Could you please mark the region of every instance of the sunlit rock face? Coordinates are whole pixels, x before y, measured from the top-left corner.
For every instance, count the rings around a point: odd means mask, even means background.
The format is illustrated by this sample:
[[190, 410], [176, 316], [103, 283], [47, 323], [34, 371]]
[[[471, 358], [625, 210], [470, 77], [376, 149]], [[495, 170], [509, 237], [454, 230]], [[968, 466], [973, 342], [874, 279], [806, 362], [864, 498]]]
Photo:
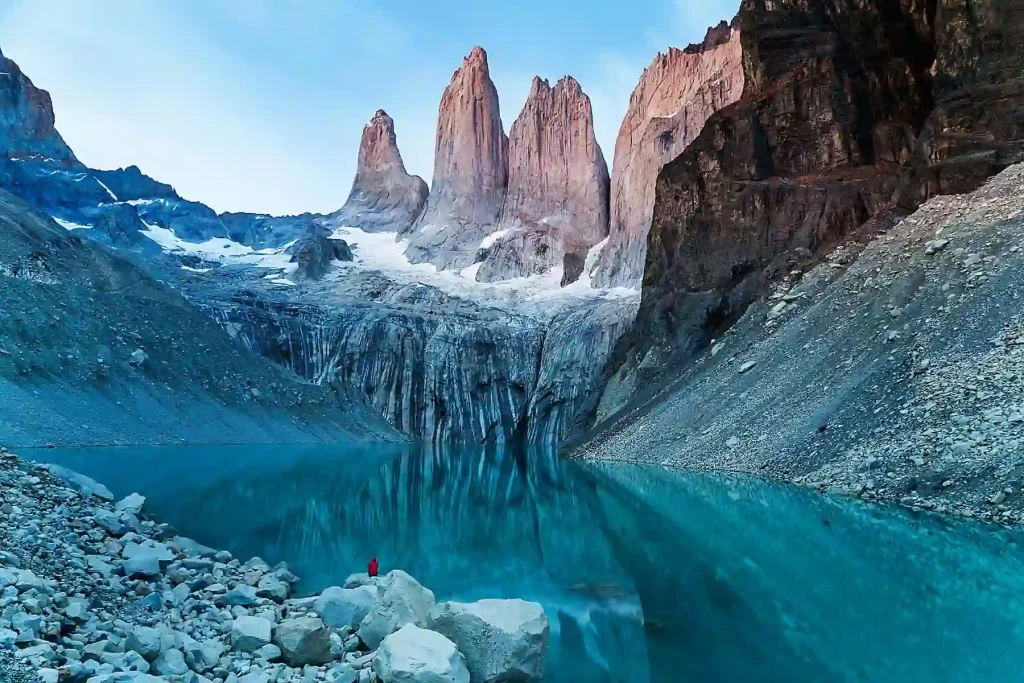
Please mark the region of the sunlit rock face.
[[463, 61], [443, 95], [439, 110], [433, 178], [426, 209], [409, 233], [410, 243], [406, 253], [413, 262], [430, 262], [441, 268], [462, 268], [474, 263], [477, 248], [485, 236], [494, 230], [500, 216], [508, 183], [508, 140], [501, 123], [497, 90], [490, 78], [487, 53], [477, 46]]
[[704, 43], [681, 50], [673, 48], [666, 53], [660, 53], [644, 72], [631, 97], [629, 106], [616, 140], [612, 172], [609, 243], [603, 251], [594, 271], [594, 283], [599, 286], [637, 286], [642, 278], [647, 239], [655, 202], [655, 181], [663, 166], [678, 156], [700, 133], [708, 117], [723, 107], [738, 100], [743, 91], [744, 77], [739, 29], [724, 24], [709, 31]]
[[401, 232], [407, 230], [423, 210], [428, 194], [427, 185], [420, 177], [408, 174], [398, 148], [393, 118], [379, 109], [363, 130], [359, 151], [357, 171], [349, 197], [340, 211], [327, 218], [333, 224], [356, 227], [369, 231], [387, 230]]
[[477, 280], [490, 282], [543, 273], [563, 264], [565, 254], [570, 253], [585, 259], [587, 250], [607, 236], [609, 177], [603, 154], [595, 138], [591, 102], [573, 77], [562, 78], [552, 88], [546, 80], [535, 77], [525, 106], [511, 128], [509, 142], [509, 186], [498, 231], [503, 235], [487, 250], [487, 255], [477, 274]]

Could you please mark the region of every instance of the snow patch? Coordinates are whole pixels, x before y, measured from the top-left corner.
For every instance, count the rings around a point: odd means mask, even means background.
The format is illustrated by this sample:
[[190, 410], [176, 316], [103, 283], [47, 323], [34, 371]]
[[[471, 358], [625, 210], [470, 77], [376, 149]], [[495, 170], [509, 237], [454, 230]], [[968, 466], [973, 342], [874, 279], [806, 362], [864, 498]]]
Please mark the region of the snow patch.
[[490, 248], [493, 244], [514, 230], [511, 228], [501, 229], [486, 236], [482, 241], [479, 248], [484, 249]]
[[91, 229], [93, 226], [74, 223], [70, 221], [67, 221], [53, 216], [53, 220], [64, 228], [69, 231], [83, 229]]
[[340, 264], [345, 268], [365, 268], [380, 271], [397, 282], [418, 283], [435, 287], [450, 295], [486, 301], [496, 305], [511, 306], [534, 303], [549, 304], [553, 302], [600, 298], [619, 298], [636, 296], [638, 291], [627, 288], [604, 290], [593, 289], [589, 274], [607, 240], [592, 248], [586, 257], [584, 274], [577, 282], [565, 288], [561, 287], [563, 268], [559, 266], [544, 274], [517, 278], [494, 283], [477, 282], [476, 277], [481, 264], [476, 263], [460, 270], [439, 270], [432, 264], [412, 264], [404, 254], [409, 242], [393, 232], [367, 232], [355, 227], [338, 227], [330, 237], [345, 240], [354, 250], [355, 262]]
[[111, 191], [109, 187], [93, 175], [93, 178], [109, 195], [115, 202], [119, 201], [116, 195]]
[[214, 269], [210, 268], [196, 268], [185, 265], [181, 265], [181, 269], [192, 273], [201, 274], [209, 272]]

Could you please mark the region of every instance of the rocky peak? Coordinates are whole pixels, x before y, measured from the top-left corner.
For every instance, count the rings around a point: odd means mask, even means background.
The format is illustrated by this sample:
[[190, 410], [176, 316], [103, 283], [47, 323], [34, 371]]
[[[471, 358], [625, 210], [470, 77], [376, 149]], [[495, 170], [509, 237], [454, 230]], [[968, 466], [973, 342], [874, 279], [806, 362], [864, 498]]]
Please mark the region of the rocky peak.
[[685, 51], [673, 48], [665, 53], [660, 53], [645, 71], [633, 93], [616, 141], [612, 176], [609, 243], [602, 253], [595, 270], [595, 284], [602, 286], [637, 286], [641, 279], [655, 196], [655, 181], [662, 167], [681, 153], [701, 131], [708, 118], [715, 112], [740, 98], [744, 88], [743, 54], [738, 30], [727, 25], [720, 25], [710, 30], [704, 44]]
[[493, 281], [545, 272], [562, 263], [565, 254], [582, 252], [601, 241], [607, 235], [609, 178], [606, 162], [594, 133], [591, 102], [575, 79], [564, 76], [552, 88], [548, 82], [535, 76], [524, 109], [511, 127], [509, 142], [509, 173], [508, 190], [499, 227], [504, 235], [490, 250], [478, 273], [478, 280]]
[[51, 97], [47, 91], [37, 88], [13, 60], [6, 58], [0, 52], [0, 154], [7, 157], [36, 154], [69, 163], [77, 163], [73, 153], [55, 129], [55, 119]]
[[419, 177], [408, 174], [398, 148], [393, 119], [383, 110], [378, 110], [363, 130], [359, 151], [357, 172], [348, 198], [343, 208], [329, 219], [334, 224], [350, 226], [372, 231], [403, 231], [409, 228], [423, 209], [428, 193], [426, 183]]
[[508, 181], [508, 140], [502, 128], [497, 90], [490, 78], [486, 51], [476, 46], [464, 60], [461, 67], [454, 74], [442, 97], [439, 112], [432, 186], [426, 209], [417, 222], [418, 230], [412, 238], [407, 254], [413, 262], [430, 262], [442, 268], [465, 267], [473, 262], [477, 247], [485, 236], [494, 230], [501, 212]]

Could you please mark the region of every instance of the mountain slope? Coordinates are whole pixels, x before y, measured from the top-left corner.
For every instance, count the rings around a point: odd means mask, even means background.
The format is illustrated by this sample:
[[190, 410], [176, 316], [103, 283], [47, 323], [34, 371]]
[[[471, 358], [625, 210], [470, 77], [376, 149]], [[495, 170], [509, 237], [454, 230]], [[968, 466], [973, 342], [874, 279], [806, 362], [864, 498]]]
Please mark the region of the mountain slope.
[[360, 405], [324, 387], [311, 386], [265, 360], [236, 346], [224, 331], [183, 298], [127, 260], [68, 231], [11, 194], [0, 190], [0, 329], [0, 443], [24, 446], [56, 444], [300, 441], [398, 437], [394, 431]]

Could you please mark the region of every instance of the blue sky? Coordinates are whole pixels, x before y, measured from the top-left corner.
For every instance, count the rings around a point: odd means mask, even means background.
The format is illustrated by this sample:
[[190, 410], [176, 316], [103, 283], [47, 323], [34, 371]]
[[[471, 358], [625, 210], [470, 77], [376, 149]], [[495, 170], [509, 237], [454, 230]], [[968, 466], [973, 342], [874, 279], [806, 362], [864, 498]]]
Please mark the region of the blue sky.
[[519, 112], [534, 74], [553, 80], [571, 73], [593, 100], [598, 137], [610, 166], [615, 135], [637, 79], [659, 50], [700, 40], [708, 26], [735, 13], [739, 0], [634, 0], [627, 2], [520, 0], [513, 4], [471, 0], [391, 0], [176, 0], [169, 2], [126, 0], [5, 0], [0, 6], [0, 48], [40, 86], [52, 92], [59, 130], [85, 164], [102, 169], [137, 164], [143, 171], [220, 210], [245, 210], [278, 214], [335, 210], [344, 202], [353, 178], [361, 128], [378, 107], [394, 117], [399, 144], [408, 169], [430, 182], [438, 102], [451, 75], [474, 44], [486, 47], [507, 130]]

